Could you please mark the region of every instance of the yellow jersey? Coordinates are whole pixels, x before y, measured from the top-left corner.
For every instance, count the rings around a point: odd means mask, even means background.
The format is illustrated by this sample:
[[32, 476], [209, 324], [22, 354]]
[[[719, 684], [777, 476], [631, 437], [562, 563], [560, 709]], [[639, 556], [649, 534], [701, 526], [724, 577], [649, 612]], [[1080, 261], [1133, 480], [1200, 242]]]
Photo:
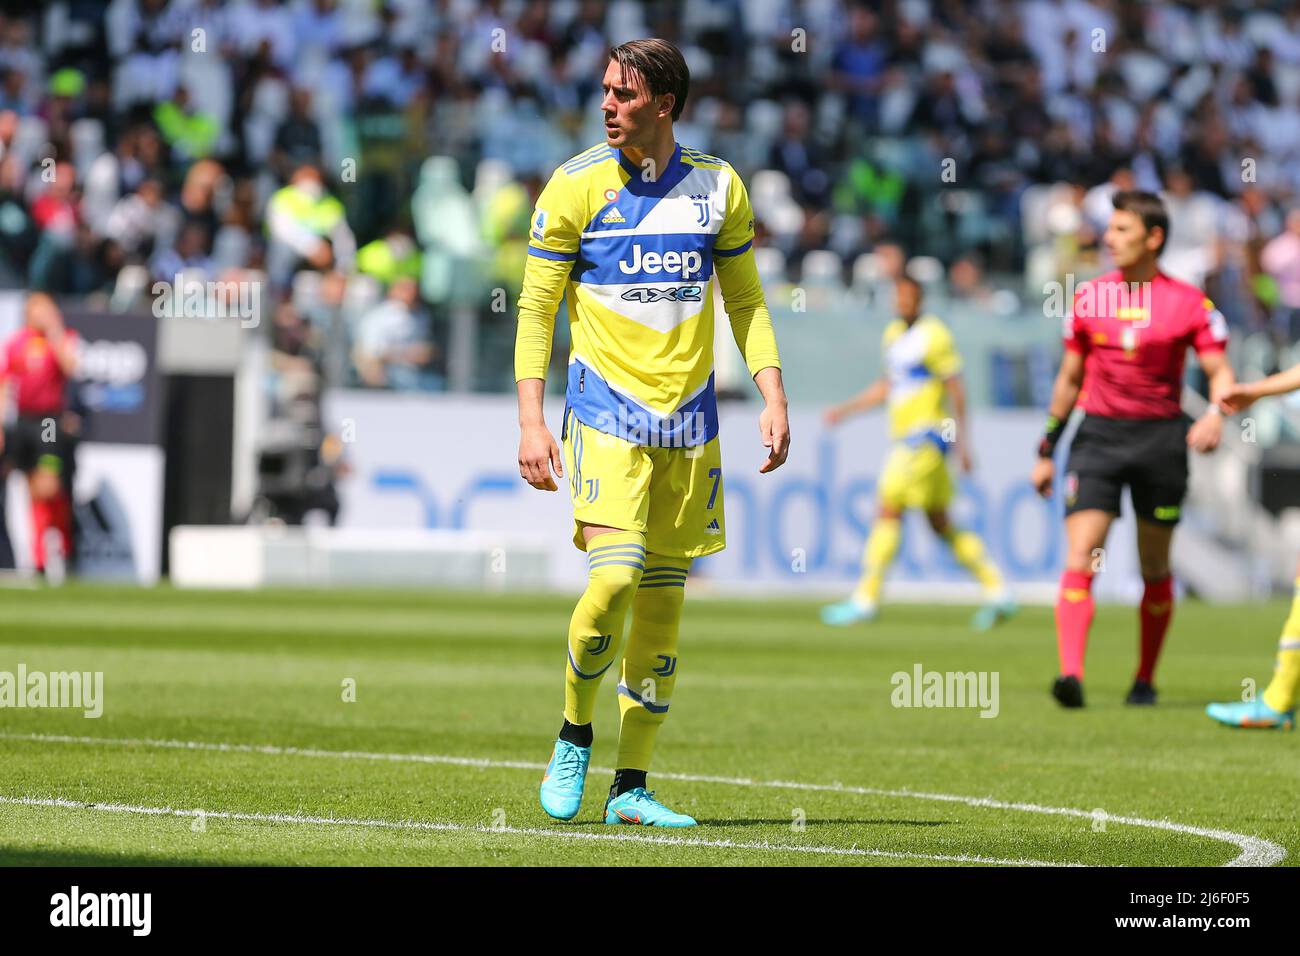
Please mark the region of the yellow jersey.
[[945, 382], [961, 371], [962, 361], [947, 326], [933, 314], [920, 316], [910, 327], [899, 317], [887, 324], [881, 340], [884, 370], [889, 382], [888, 405], [891, 438], [919, 445], [928, 439], [943, 447], [943, 424], [951, 416], [948, 408]]
[[752, 375], [780, 361], [752, 250], [754, 219], [746, 189], [733, 168], [723, 160], [677, 144], [664, 172], [653, 181], [619, 150], [602, 144], [584, 151], [558, 168], [542, 191], [532, 215], [527, 264], [520, 298], [515, 360], [516, 380], [546, 377], [556, 312], [562, 297], [567, 296], [572, 344], [566, 392], [567, 404], [581, 423], [644, 446], [691, 447], [708, 443], [718, 432], [713, 369], [714, 322], [713, 291], [716, 276], [735, 337]]

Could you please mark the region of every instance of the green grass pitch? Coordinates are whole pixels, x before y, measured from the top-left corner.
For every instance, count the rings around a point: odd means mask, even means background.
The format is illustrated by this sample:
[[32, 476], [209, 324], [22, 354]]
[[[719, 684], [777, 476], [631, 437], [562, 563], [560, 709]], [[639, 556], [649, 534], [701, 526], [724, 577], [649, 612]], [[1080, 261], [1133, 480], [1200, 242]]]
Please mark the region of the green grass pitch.
[[[1093, 627], [1085, 711], [1062, 712], [1047, 694], [1056, 660], [1050, 608], [1030, 608], [990, 635], [967, 630], [968, 608], [889, 605], [877, 624], [838, 631], [817, 623], [817, 604], [800, 600], [717, 600], [688, 594], [677, 686], [650, 780], [662, 800], [702, 821], [693, 831], [655, 831], [600, 823], [614, 752], [617, 712], [612, 671], [601, 690], [592, 771], [582, 812], [570, 824], [551, 821], [538, 807], [536, 789], [560, 719], [569, 597], [360, 591], [215, 593], [78, 587], [0, 591], [0, 671], [103, 671], [105, 713], [96, 720], [65, 709], [0, 709], [0, 864], [952, 865], [1007, 861], [1117, 865], [1220, 865], [1238, 858], [1300, 860], [1300, 738], [1289, 732], [1237, 732], [1213, 724], [1201, 713], [1207, 701], [1237, 697], [1244, 677], [1267, 682], [1284, 604], [1222, 607], [1186, 602], [1178, 606], [1158, 680], [1162, 699], [1154, 710], [1122, 705], [1136, 657], [1136, 611], [1102, 606]], [[989, 720], [973, 709], [895, 708], [891, 675], [920, 663], [925, 670], [998, 672], [999, 713]], [[355, 701], [343, 700], [348, 679], [355, 681]]]

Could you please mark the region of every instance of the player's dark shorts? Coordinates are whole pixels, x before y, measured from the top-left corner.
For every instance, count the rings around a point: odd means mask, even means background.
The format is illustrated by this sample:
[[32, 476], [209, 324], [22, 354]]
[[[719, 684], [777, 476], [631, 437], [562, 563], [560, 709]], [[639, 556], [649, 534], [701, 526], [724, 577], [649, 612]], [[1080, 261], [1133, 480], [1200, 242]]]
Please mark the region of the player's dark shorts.
[[20, 415], [11, 426], [5, 429], [4, 459], [12, 468], [28, 473], [39, 466], [53, 468], [62, 474], [67, 471], [76, 440], [62, 430], [61, 414], [43, 415]]
[[1067, 515], [1081, 510], [1096, 509], [1119, 515], [1122, 488], [1128, 484], [1136, 514], [1143, 519], [1170, 526], [1177, 524], [1188, 483], [1188, 451], [1186, 439], [1192, 420], [1185, 416], [1172, 419], [1117, 419], [1088, 414], [1084, 417], [1070, 447], [1066, 468], [1064, 494]]

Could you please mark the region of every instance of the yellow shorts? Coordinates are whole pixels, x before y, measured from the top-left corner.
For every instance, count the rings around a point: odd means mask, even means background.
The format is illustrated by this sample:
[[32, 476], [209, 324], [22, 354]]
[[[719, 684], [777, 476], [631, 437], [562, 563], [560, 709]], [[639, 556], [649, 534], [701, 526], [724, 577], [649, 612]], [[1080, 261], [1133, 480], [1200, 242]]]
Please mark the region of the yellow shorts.
[[587, 550], [581, 527], [584, 523], [646, 533], [648, 551], [672, 557], [698, 557], [722, 550], [726, 546], [720, 444], [718, 438], [691, 449], [641, 446], [581, 423], [570, 409], [567, 418], [563, 445], [575, 520], [574, 544], [581, 550]]
[[878, 483], [879, 504], [898, 510], [917, 509], [928, 512], [946, 509], [954, 495], [954, 487], [944, 455], [934, 443], [928, 442], [916, 448], [903, 444], [895, 444], [884, 464]]

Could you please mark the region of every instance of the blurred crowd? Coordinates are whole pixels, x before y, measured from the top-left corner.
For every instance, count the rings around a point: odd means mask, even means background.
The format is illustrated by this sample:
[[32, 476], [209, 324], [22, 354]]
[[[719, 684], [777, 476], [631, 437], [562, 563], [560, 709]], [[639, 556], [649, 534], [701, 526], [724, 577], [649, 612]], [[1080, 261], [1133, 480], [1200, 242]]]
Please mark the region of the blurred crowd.
[[1129, 3], [1122, 0], [700, 0], [642, 3], [625, 0], [51, 0], [38, 12], [0, 16], [0, 284], [99, 298], [117, 310], [147, 305], [157, 281], [257, 281], [280, 382], [295, 391], [330, 384], [403, 389], [509, 389], [514, 304], [522, 277], [530, 207], [553, 168], [603, 137], [598, 88], [610, 43], [661, 35], [684, 49], [693, 80], [678, 140], [731, 161], [750, 186], [765, 281], [831, 286], [851, 308], [855, 293], [907, 268], [955, 301], [1038, 317], [1044, 283], [1106, 268], [1099, 242], [1115, 188], [1162, 191], [1173, 213], [1166, 269], [1207, 288], [1231, 322], [1285, 352], [1300, 336], [1300, 5], [1266, 0]]

